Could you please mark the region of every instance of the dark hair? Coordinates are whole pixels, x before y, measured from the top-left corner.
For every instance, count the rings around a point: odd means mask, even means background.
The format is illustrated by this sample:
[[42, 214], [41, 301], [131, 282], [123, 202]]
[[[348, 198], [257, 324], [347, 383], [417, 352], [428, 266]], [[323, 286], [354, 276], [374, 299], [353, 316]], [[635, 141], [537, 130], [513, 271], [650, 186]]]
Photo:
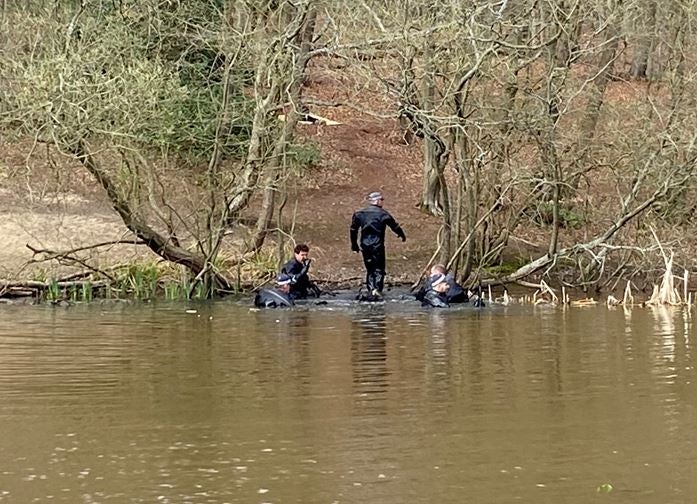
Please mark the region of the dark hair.
[[297, 253], [304, 252], [309, 252], [309, 246], [303, 243], [299, 243], [301, 244], [297, 244], [294, 249], [294, 253], [299, 254]]

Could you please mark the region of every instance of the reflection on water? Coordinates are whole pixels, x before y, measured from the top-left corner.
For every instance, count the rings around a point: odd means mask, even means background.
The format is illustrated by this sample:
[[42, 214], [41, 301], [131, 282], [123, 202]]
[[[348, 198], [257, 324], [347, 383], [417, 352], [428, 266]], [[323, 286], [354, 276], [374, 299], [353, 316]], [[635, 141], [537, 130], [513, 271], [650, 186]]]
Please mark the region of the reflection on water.
[[[484, 310], [426, 310], [404, 305], [332, 306], [280, 311], [250, 311], [245, 305], [222, 303], [196, 305], [196, 314], [180, 304], [79, 306], [68, 309], [43, 307], [2, 307], [0, 326], [0, 502], [287, 503], [501, 503], [520, 502], [581, 504], [600, 499], [623, 503], [690, 503], [697, 491], [693, 449], [697, 435], [697, 384], [690, 342], [694, 329], [689, 311], [663, 307], [609, 310], [604, 307], [564, 310], [547, 307], [490, 307]], [[597, 494], [596, 487], [610, 482], [614, 489], [609, 495]]]
[[359, 315], [352, 319], [351, 342], [351, 365], [356, 398], [359, 404], [368, 402], [373, 403], [372, 408], [380, 407], [374, 403], [385, 399], [388, 386], [386, 316], [382, 309], [365, 315]]
[[663, 305], [651, 305], [649, 309], [655, 320], [655, 324], [654, 333], [661, 338], [663, 344], [661, 350], [663, 357], [668, 360], [672, 361], [675, 357], [675, 324], [674, 317], [676, 316], [674, 307]]

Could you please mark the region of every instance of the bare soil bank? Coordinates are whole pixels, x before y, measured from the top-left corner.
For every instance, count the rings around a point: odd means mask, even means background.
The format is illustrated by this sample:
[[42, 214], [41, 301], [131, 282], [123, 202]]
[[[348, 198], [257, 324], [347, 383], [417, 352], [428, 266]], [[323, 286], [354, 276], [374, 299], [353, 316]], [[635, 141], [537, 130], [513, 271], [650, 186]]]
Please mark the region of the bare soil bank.
[[[290, 220], [295, 213], [294, 241], [310, 243], [313, 260], [312, 274], [320, 280], [343, 286], [358, 285], [363, 277], [361, 255], [350, 252], [349, 227], [352, 212], [365, 204], [365, 194], [375, 190], [381, 190], [386, 197], [385, 208], [392, 213], [406, 231], [407, 241], [403, 243], [390, 234], [387, 239], [388, 281], [395, 283], [411, 282], [417, 279], [436, 247], [435, 239], [440, 223], [438, 218], [424, 214], [417, 207], [421, 186], [421, 153], [419, 145], [404, 145], [395, 122], [387, 120], [368, 120], [353, 116], [350, 112], [335, 109], [323, 112], [341, 122], [339, 126], [301, 126], [300, 135], [306, 141], [315, 143], [321, 153], [321, 162], [296, 184], [287, 206], [286, 218]], [[40, 279], [58, 277], [80, 269], [80, 265], [52, 262], [32, 262], [36, 257], [28, 247], [58, 251], [70, 250], [103, 242], [127, 239], [131, 236], [101, 190], [81, 167], [67, 159], [36, 149], [30, 143], [6, 144], [0, 155], [0, 234], [3, 238], [3, 246], [0, 250], [0, 277], [7, 280]], [[104, 269], [116, 264], [137, 260], [155, 261], [160, 259], [144, 247], [120, 244], [80, 254], [97, 268]], [[532, 257], [534, 252], [527, 245], [511, 252]]]

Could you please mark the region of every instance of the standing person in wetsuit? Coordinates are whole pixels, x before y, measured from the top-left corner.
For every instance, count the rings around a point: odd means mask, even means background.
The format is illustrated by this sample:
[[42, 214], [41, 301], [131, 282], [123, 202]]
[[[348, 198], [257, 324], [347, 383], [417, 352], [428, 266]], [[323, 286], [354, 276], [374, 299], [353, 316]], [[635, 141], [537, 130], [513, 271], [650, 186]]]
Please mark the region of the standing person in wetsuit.
[[[371, 192], [366, 199], [370, 205], [353, 213], [350, 229], [350, 239], [352, 252], [362, 252], [364, 264], [366, 269], [366, 286], [371, 300], [377, 300], [381, 298], [385, 277], [385, 230], [387, 226], [404, 242], [406, 238], [404, 231], [391, 215], [383, 209], [384, 199], [380, 192]], [[358, 240], [360, 230], [360, 247]]]
[[289, 295], [292, 282], [292, 278], [288, 275], [281, 273], [276, 279], [276, 288], [272, 289], [263, 289], [259, 291], [255, 297], [254, 302], [255, 306], [259, 308], [270, 308], [291, 307], [295, 304]]
[[308, 272], [310, 266], [311, 260], [308, 256], [309, 252], [309, 247], [305, 244], [298, 244], [294, 249], [294, 257], [284, 264], [280, 273], [289, 275], [293, 280], [290, 286], [290, 297], [293, 299], [304, 299], [311, 295], [318, 298], [320, 294], [320, 289], [309, 279]]

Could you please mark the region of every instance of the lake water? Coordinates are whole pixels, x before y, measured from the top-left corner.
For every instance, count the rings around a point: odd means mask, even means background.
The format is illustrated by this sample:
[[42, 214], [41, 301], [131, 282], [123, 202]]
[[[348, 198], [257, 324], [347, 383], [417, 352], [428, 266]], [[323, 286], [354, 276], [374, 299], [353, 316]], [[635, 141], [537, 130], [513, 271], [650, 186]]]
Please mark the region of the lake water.
[[577, 309], [523, 306], [431, 311], [406, 303], [301, 307], [288, 311], [253, 311], [244, 303], [220, 302], [195, 305], [177, 303], [88, 305], [68, 307], [0, 306], [0, 502], [5, 503], [354, 503], [634, 503], [691, 503], [697, 500], [697, 388], [693, 345], [695, 330], [690, 313], [676, 308], [611, 310], [603, 306]]

